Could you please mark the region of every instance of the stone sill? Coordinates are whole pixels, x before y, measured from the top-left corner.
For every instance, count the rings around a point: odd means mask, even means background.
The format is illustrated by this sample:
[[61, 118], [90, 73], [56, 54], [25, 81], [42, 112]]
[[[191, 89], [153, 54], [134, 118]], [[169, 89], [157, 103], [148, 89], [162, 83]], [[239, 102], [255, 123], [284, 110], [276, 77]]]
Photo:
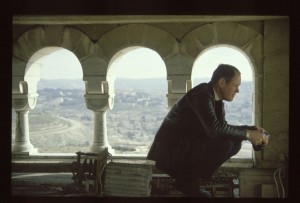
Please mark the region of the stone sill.
[[[74, 153], [38, 153], [34, 154], [12, 154], [12, 172], [71, 172], [72, 168], [71, 163], [77, 160], [77, 155]], [[141, 164], [150, 165], [155, 169], [155, 162], [150, 160], [146, 160], [146, 155], [117, 154], [107, 159], [117, 162], [137, 164]], [[254, 164], [252, 159], [246, 158], [232, 158], [225, 163], [220, 167], [227, 169], [249, 169], [253, 168]]]

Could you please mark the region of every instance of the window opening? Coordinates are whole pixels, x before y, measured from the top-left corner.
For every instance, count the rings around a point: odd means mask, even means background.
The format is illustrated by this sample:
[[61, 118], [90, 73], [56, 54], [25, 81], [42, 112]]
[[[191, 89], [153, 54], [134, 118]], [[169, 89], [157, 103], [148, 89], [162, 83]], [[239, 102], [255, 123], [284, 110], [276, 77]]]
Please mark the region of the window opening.
[[130, 48], [123, 50], [124, 54], [119, 57], [115, 65], [116, 69], [115, 92], [114, 106], [113, 109], [107, 112], [107, 126], [109, 144], [111, 145], [114, 150], [115, 154], [133, 154], [146, 155], [148, 152], [157, 130], [168, 111], [166, 94], [167, 90], [166, 69], [162, 60], [156, 52], [147, 48], [136, 47], [134, 48], [130, 47]]
[[[84, 83], [82, 80], [82, 72], [81, 65], [76, 56], [71, 52], [65, 49], [56, 48], [56, 51], [52, 52], [41, 61], [42, 65], [40, 73], [40, 80], [37, 85], [37, 92], [38, 94], [37, 103], [34, 109], [30, 111], [29, 115], [30, 135], [30, 140], [33, 146], [38, 149], [38, 153], [73, 153], [79, 151], [88, 151], [93, 141], [93, 115], [91, 111], [86, 108], [84, 96]], [[15, 112], [13, 115], [12, 130], [13, 133], [12, 140], [15, 136]], [[43, 50], [47, 53], [47, 47]]]
[[[240, 70], [241, 74], [241, 79], [242, 81], [239, 89], [240, 91], [235, 97], [232, 102], [224, 102], [225, 109], [226, 113], [226, 119], [229, 124], [238, 125], [252, 125], [254, 124], [252, 99], [253, 91], [253, 74], [251, 65], [248, 60], [248, 59], [242, 52], [237, 49], [233, 47], [227, 46], [216, 46], [218, 47], [213, 47], [206, 50], [197, 58], [194, 64], [192, 75], [193, 87], [203, 82], [209, 82], [211, 78], [212, 74], [215, 69], [220, 63], [224, 63], [232, 65], [236, 67]], [[241, 151], [232, 158], [252, 158], [252, 144], [248, 141], [243, 141]]]

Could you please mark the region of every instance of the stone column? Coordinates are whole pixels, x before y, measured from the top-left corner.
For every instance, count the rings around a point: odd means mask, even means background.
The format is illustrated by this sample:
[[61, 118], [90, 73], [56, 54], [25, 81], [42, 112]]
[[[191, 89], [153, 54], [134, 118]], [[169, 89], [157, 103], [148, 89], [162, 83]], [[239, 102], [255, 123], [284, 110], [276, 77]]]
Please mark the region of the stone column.
[[33, 146], [30, 141], [29, 128], [29, 121], [28, 116], [29, 110], [33, 109], [35, 107], [36, 103], [36, 99], [37, 95], [19, 94], [12, 96], [12, 101], [13, 107], [16, 111], [16, 125], [15, 140], [12, 146], [12, 150], [13, 154], [25, 154], [36, 153], [37, 149], [33, 147]]
[[172, 57], [165, 60], [165, 62], [167, 69], [168, 90], [168, 94], [166, 95], [168, 99], [168, 108], [170, 109], [176, 102], [179, 98], [180, 98], [188, 91], [192, 88], [191, 73], [193, 64], [193, 60], [181, 54], [177, 54]]
[[91, 152], [98, 152], [103, 150], [108, 147], [108, 151], [112, 152], [112, 147], [109, 145], [107, 135], [106, 116], [106, 112], [108, 111], [94, 111], [94, 139], [93, 143], [91, 147]]
[[93, 111], [94, 113], [94, 140], [92, 145], [90, 149], [90, 151], [94, 153], [98, 153], [102, 151], [106, 148], [108, 148], [108, 150], [112, 155], [114, 152], [111, 146], [109, 145], [107, 135], [106, 114], [107, 110], [111, 109], [111, 108], [113, 104], [113, 97], [107, 94], [87, 94], [85, 95], [87, 108]]

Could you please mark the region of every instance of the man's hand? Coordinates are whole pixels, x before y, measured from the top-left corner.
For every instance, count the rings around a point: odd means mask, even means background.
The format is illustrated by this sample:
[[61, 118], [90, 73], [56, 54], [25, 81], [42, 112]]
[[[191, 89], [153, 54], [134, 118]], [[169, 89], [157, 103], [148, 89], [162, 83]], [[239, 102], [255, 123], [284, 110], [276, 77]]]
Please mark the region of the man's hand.
[[259, 127], [258, 126], [256, 130], [247, 130], [247, 139], [255, 145], [257, 146], [258, 145], [262, 145], [264, 146], [268, 144], [269, 135], [263, 128]]

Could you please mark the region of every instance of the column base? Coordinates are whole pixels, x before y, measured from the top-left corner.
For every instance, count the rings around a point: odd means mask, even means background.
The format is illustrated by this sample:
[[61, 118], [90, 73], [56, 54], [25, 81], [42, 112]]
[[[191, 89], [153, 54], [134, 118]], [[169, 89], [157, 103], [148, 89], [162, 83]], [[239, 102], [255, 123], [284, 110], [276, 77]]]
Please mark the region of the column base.
[[114, 154], [114, 150], [110, 145], [106, 146], [100, 146], [96, 143], [95, 142], [92, 146], [91, 145], [90, 152], [94, 153], [98, 153], [101, 152], [107, 148], [108, 148], [108, 152], [113, 155]]
[[27, 155], [34, 154], [38, 153], [38, 149], [33, 147], [34, 146], [30, 143], [16, 143], [12, 145], [12, 154], [19, 155]]

